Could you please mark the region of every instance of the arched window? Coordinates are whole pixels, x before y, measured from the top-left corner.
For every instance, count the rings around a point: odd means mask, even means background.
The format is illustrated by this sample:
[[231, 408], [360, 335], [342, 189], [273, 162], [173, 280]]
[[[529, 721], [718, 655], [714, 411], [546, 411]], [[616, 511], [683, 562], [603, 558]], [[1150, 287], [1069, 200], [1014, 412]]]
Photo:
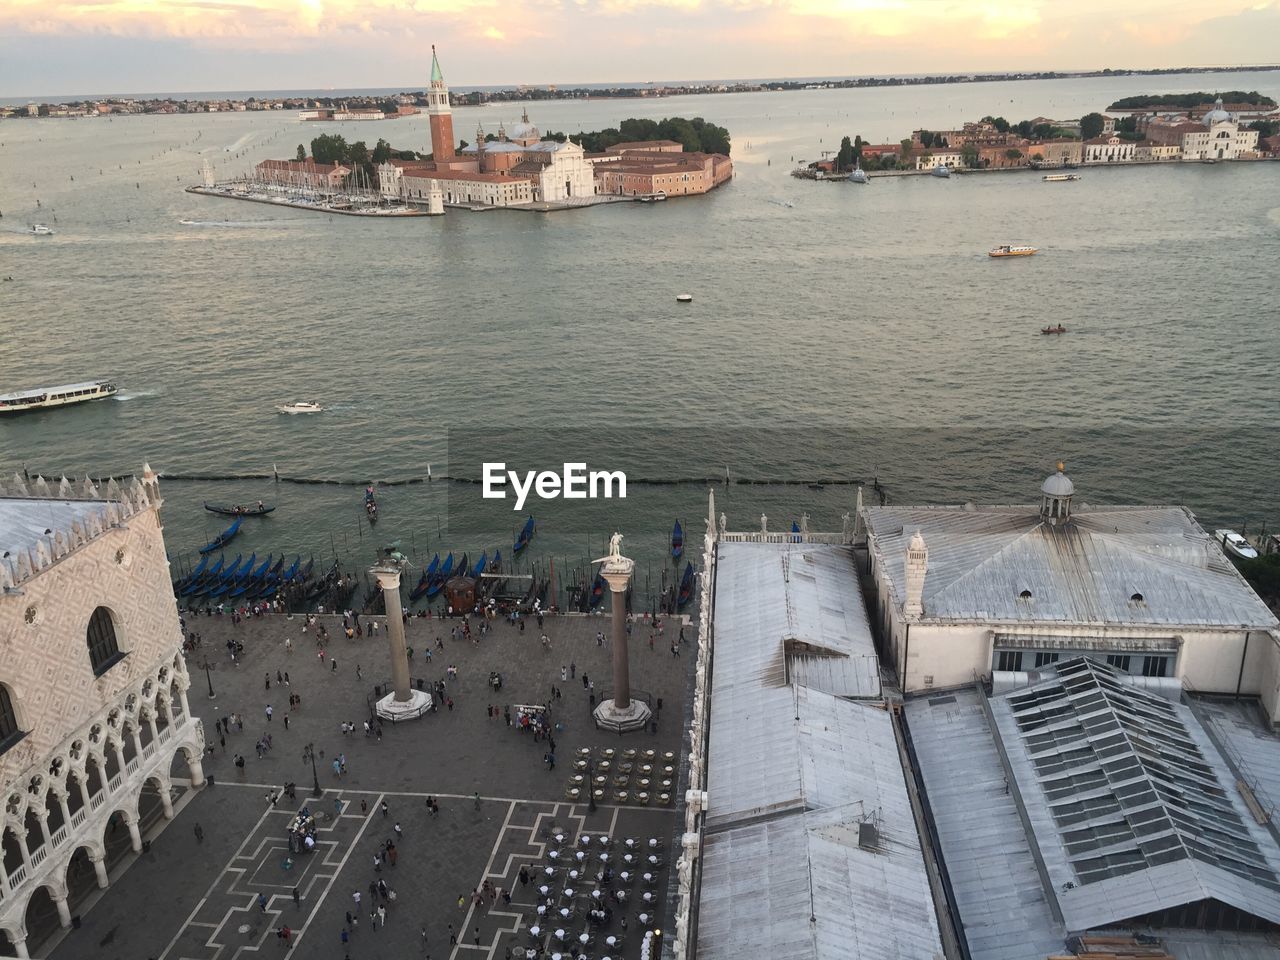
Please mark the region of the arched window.
[[25, 734], [19, 727], [8, 688], [0, 683], [0, 754], [5, 751], [22, 739]]
[[87, 630], [87, 643], [95, 676], [100, 676], [124, 656], [119, 651], [113, 619], [109, 610], [104, 607], [98, 607], [93, 612]]

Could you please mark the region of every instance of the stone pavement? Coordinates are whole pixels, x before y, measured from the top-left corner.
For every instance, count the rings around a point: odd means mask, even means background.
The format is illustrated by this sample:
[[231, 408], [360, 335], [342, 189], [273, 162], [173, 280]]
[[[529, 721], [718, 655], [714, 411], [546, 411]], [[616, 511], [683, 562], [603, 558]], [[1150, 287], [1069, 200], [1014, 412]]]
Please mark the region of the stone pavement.
[[[215, 749], [205, 766], [217, 785], [189, 793], [178, 816], [152, 836], [151, 848], [118, 876], [72, 931], [46, 955], [58, 960], [224, 960], [279, 953], [303, 960], [504, 959], [507, 948], [529, 944], [537, 894], [517, 881], [520, 865], [546, 866], [554, 825], [570, 847], [582, 830], [658, 840], [657, 853], [669, 859], [677, 823], [673, 808], [603, 803], [593, 812], [565, 800], [565, 787], [580, 747], [680, 751], [685, 686], [693, 650], [674, 658], [669, 642], [675, 621], [650, 650], [647, 627], [637, 621], [632, 636], [632, 686], [664, 700], [657, 731], [623, 737], [597, 732], [591, 722], [584, 671], [600, 695], [609, 684], [610, 647], [596, 645], [596, 631], [609, 632], [605, 616], [546, 618], [551, 650], [544, 650], [535, 621], [522, 632], [503, 622], [477, 643], [452, 640], [449, 621], [411, 619], [408, 633], [415, 677], [442, 679], [451, 663], [459, 673], [445, 688], [455, 707], [395, 727], [385, 726], [381, 740], [361, 733], [372, 684], [389, 675], [385, 632], [348, 642], [334, 617], [323, 618], [331, 637], [322, 663], [313, 633], [302, 632], [303, 620], [272, 616], [232, 626], [228, 618], [195, 617], [187, 626], [203, 636], [202, 648], [189, 658], [193, 684], [188, 698]], [[542, 760], [548, 746], [488, 715], [488, 706], [547, 702], [553, 686], [562, 691], [552, 710], [557, 766], [552, 772]], [[324, 816], [315, 853], [288, 855], [285, 829], [296, 808], [306, 804]], [[596, 939], [621, 932], [621, 913], [629, 920], [624, 949], [611, 955], [638, 957], [640, 900], [646, 888], [638, 873], [631, 889], [633, 900]], [[562, 925], [568, 937], [582, 932], [588, 887], [565, 893], [573, 885], [563, 869], [549, 892], [575, 919]], [[381, 876], [396, 892], [383, 929], [371, 923], [369, 883]], [[512, 901], [474, 906], [469, 896], [485, 880], [512, 891]], [[223, 748], [212, 721], [230, 713], [242, 714], [245, 729], [233, 728]], [[374, 873], [373, 855], [389, 838], [396, 838], [397, 862]], [[359, 920], [344, 954], [341, 936], [356, 891], [362, 892]], [[660, 926], [668, 867], [664, 864], [650, 879]], [[314, 743], [322, 798], [310, 800], [312, 771], [303, 748]], [[296, 781], [297, 801], [266, 802], [287, 781]], [[246, 646], [238, 666], [233, 666], [224, 644], [233, 635]], [[504, 687], [496, 695], [486, 682], [491, 669], [503, 673]], [[268, 732], [273, 746], [258, 760], [253, 743]], [[283, 923], [296, 932], [290, 948], [274, 935]], [[209, 700], [203, 666], [207, 656], [217, 698]], [[426, 662], [424, 652], [439, 636], [446, 647]], [[347, 774], [339, 779], [330, 763], [345, 754]], [[244, 754], [247, 770], [237, 777], [231, 756]], [[429, 816], [426, 796], [438, 798], [440, 816]], [[289, 713], [288, 694], [301, 695], [300, 707]], [[275, 683], [276, 671], [289, 672], [289, 687]], [[342, 720], [354, 721], [358, 733], [343, 735]], [[539, 941], [545, 944], [556, 927], [545, 924]], [[575, 675], [561, 683], [561, 665]], [[450, 926], [461, 942], [450, 944]]]

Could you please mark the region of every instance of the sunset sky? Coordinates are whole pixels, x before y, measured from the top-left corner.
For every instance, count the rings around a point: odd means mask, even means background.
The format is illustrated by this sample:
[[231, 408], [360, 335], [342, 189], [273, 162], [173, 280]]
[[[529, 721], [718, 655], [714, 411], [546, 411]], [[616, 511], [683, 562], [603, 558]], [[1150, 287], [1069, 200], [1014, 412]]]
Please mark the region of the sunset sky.
[[421, 88], [426, 83], [430, 43], [437, 43], [448, 79], [454, 86], [951, 72], [1274, 63], [1280, 31], [1280, 0], [1077, 0], [1071, 4], [1046, 0], [521, 0], [10, 0], [0, 0], [0, 97], [174, 91], [304, 89], [367, 87]]

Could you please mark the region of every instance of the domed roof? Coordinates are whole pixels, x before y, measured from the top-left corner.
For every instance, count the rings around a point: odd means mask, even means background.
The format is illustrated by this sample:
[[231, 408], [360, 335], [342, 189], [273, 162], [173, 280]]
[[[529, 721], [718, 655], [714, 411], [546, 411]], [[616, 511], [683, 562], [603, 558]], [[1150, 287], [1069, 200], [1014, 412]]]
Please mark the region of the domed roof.
[[1058, 472], [1048, 477], [1044, 482], [1041, 489], [1043, 494], [1050, 497], [1068, 497], [1074, 494], [1074, 486], [1072, 482], [1063, 471], [1063, 464], [1058, 463]]
[[512, 139], [517, 139], [540, 138], [540, 133], [537, 127], [531, 123], [522, 122], [514, 125], [508, 133], [508, 136]]
[[1208, 128], [1217, 123], [1232, 121], [1232, 115], [1223, 108], [1223, 102], [1221, 98], [1217, 98], [1213, 109], [1205, 114], [1203, 121]]

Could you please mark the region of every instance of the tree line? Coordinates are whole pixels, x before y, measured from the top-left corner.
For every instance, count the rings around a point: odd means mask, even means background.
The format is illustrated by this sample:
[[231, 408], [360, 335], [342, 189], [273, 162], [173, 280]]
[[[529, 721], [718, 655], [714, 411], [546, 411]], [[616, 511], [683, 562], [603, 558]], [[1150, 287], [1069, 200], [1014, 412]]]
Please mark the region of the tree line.
[[1155, 107], [1166, 107], [1185, 110], [1212, 103], [1219, 97], [1226, 103], [1248, 104], [1273, 109], [1276, 105], [1274, 100], [1255, 91], [1246, 92], [1237, 90], [1213, 94], [1205, 92], [1198, 92], [1182, 94], [1145, 94], [1121, 98], [1110, 105], [1107, 110], [1118, 110], [1143, 109]]
[[604, 152], [607, 148], [620, 143], [655, 140], [672, 140], [680, 143], [685, 151], [730, 155], [731, 137], [727, 129], [708, 122], [700, 117], [691, 118], [674, 117], [660, 120], [630, 118], [623, 121], [615, 128], [566, 135], [562, 133], [548, 133], [544, 137], [562, 142], [567, 139], [582, 146], [586, 152]]

